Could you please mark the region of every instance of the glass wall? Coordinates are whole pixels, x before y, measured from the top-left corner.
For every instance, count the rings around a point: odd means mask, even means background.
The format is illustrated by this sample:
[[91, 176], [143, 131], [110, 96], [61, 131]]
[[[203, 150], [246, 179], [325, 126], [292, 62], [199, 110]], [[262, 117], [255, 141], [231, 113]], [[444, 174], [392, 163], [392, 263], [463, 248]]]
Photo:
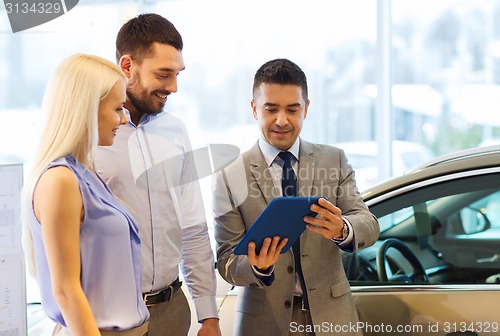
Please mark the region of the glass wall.
[[[273, 58], [286, 57], [298, 63], [309, 77], [311, 107], [302, 136], [312, 141], [344, 146], [352, 158], [362, 189], [376, 182], [376, 121], [381, 112], [376, 109], [377, 87], [377, 20], [377, 0], [331, 1], [228, 1], [221, 0], [209, 1], [176, 0], [166, 1], [105, 1], [81, 0], [76, 7], [63, 16], [43, 25], [18, 33], [11, 33], [5, 9], [0, 7], [0, 112], [4, 126], [0, 136], [0, 162], [23, 161], [28, 165], [36, 144], [35, 138], [43, 118], [39, 110], [45, 84], [56, 65], [69, 54], [78, 52], [93, 53], [114, 60], [114, 37], [122, 23], [141, 12], [155, 11], [171, 19], [185, 38], [185, 58], [187, 69], [181, 74], [179, 92], [173, 96], [166, 108], [171, 112], [181, 115], [190, 130], [195, 147], [201, 147], [209, 143], [232, 143], [244, 150], [251, 146], [258, 136], [258, 130], [252, 118], [249, 105], [253, 73], [262, 63]], [[500, 24], [494, 19], [500, 12], [500, 0], [441, 0], [425, 1], [400, 0], [392, 2], [392, 108], [394, 119], [394, 140], [407, 141], [393, 146], [393, 173], [398, 174], [429, 157], [493, 142], [500, 137], [500, 118], [497, 111], [500, 106]], [[419, 147], [416, 152], [408, 149], [410, 145]]]
[[[5, 8], [0, 4], [0, 115], [2, 122], [0, 137], [0, 163], [21, 162], [28, 168], [37, 143], [36, 138], [43, 120], [40, 109], [44, 88], [52, 72], [62, 59], [73, 53], [92, 53], [114, 60], [114, 42], [117, 31], [126, 20], [142, 12], [154, 11], [170, 19], [184, 36], [186, 70], [179, 76], [179, 92], [170, 97], [166, 109], [184, 119], [196, 148], [212, 143], [231, 143], [246, 151], [260, 135], [250, 111], [251, 87], [254, 73], [259, 66], [270, 59], [284, 57], [298, 63], [308, 76], [311, 105], [302, 136], [311, 141], [344, 147], [356, 170], [361, 190], [380, 180], [377, 170], [377, 121], [381, 116], [377, 104], [377, 70], [381, 67], [377, 39], [377, 0], [324, 1], [270, 0], [235, 1], [225, 0], [113, 1], [80, 0], [77, 6], [66, 14], [46, 24], [18, 33], [11, 32]], [[393, 111], [394, 118], [392, 172], [399, 174], [430, 157], [493, 142], [500, 138], [500, 25], [500, 0], [399, 0], [391, 2], [391, 85], [392, 106], [381, 107]], [[202, 182], [208, 217], [210, 197], [209, 179]]]
[[374, 84], [376, 25], [375, 1], [362, 0], [329, 4], [316, 0], [308, 2], [306, 7], [302, 1], [251, 1], [240, 3], [232, 1], [160, 1], [146, 6], [136, 2], [93, 2], [83, 0], [72, 10], [62, 17], [36, 28], [14, 34], [10, 33], [5, 11], [0, 13], [2, 18], [0, 60], [0, 80], [4, 89], [0, 91], [0, 112], [10, 132], [2, 132], [0, 153], [3, 161], [12, 159], [12, 154], [29, 161], [35, 145], [32, 136], [38, 129], [42, 117], [39, 112], [44, 87], [53, 69], [64, 57], [77, 52], [93, 53], [114, 59], [114, 35], [125, 20], [143, 11], [156, 11], [172, 20], [184, 37], [186, 70], [181, 74], [179, 92], [171, 97], [167, 109], [182, 116], [191, 131], [195, 146], [202, 146], [210, 142], [234, 143], [244, 150], [254, 143], [259, 134], [249, 106], [253, 73], [263, 63], [273, 58], [286, 57], [298, 63], [309, 77], [311, 106], [303, 135], [312, 141], [334, 144], [339, 141], [366, 140], [374, 138], [373, 109], [370, 97], [366, 95], [366, 87]]
[[497, 142], [500, 137], [500, 23], [497, 19], [500, 14], [500, 2], [487, 0], [473, 1], [428, 0], [424, 1], [399, 0], [393, 2], [393, 30], [394, 76], [393, 95], [396, 123], [395, 138], [420, 142], [428, 146], [438, 155], [456, 150]]
[[[373, 137], [370, 102], [364, 93], [364, 86], [374, 83], [376, 27], [375, 1], [357, 1], [330, 3], [314, 0], [306, 4], [302, 1], [272, 1], [259, 0], [245, 2], [223, 1], [201, 1], [194, 4], [188, 1], [158, 2], [157, 11], [171, 18], [181, 31], [186, 41], [185, 53], [187, 68], [179, 94], [185, 97], [183, 103], [188, 104], [204, 132], [205, 139], [200, 140], [236, 142], [243, 150], [254, 143], [258, 134], [250, 109], [251, 87], [254, 73], [261, 64], [274, 58], [288, 58], [299, 64], [308, 76], [311, 105], [303, 135], [312, 141], [331, 143], [353, 139], [369, 139]], [[362, 5], [366, 10], [358, 11]]]

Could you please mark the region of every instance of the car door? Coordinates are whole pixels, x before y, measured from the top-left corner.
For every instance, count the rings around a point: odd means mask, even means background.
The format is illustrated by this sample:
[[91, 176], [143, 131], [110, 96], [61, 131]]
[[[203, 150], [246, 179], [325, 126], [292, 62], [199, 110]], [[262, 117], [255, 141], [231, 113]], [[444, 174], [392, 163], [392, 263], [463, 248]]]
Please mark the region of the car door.
[[[419, 181], [388, 192], [367, 202], [372, 212], [378, 217], [381, 228], [380, 239], [375, 245], [352, 254], [344, 254], [344, 263], [360, 318], [359, 326], [365, 335], [500, 335], [500, 329], [497, 309], [500, 295], [500, 170], [490, 168], [452, 174]], [[425, 274], [418, 274], [420, 266]], [[384, 268], [384, 275], [378, 274]], [[406, 257], [409, 252], [413, 257]]]

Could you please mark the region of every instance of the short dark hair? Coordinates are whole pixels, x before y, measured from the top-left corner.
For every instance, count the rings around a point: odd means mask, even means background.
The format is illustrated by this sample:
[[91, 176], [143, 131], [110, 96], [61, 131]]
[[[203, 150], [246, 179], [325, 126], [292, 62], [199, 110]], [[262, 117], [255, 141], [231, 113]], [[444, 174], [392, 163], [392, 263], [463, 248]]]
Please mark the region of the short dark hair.
[[160, 15], [152, 13], [143, 13], [129, 20], [122, 26], [117, 35], [116, 42], [116, 58], [118, 63], [122, 55], [129, 54], [140, 63], [142, 56], [148, 54], [155, 42], [169, 45], [180, 51], [183, 49], [183, 41], [181, 35], [170, 21]]
[[275, 59], [267, 62], [258, 69], [254, 77], [253, 92], [253, 97], [255, 98], [261, 84], [265, 83], [269, 84], [296, 85], [302, 88], [302, 96], [306, 101], [308, 98], [308, 89], [306, 76], [299, 66], [287, 59], [281, 59]]

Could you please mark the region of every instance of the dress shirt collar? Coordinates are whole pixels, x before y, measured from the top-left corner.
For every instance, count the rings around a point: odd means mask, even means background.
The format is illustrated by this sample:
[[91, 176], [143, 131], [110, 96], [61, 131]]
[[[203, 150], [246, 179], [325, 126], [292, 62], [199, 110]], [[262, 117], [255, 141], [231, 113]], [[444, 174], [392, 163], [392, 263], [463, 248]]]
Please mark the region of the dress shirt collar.
[[[271, 166], [275, 159], [281, 151], [281, 150], [273, 146], [261, 137], [260, 139], [259, 137], [259, 146], [263, 154], [265, 160], [268, 166]], [[298, 162], [299, 154], [300, 139], [298, 136], [296, 140], [294, 143], [288, 150], [295, 158]]]
[[165, 114], [165, 112], [161, 112], [155, 115], [144, 113], [141, 117], [140, 122], [139, 120], [139, 125], [136, 125], [132, 122], [130, 113], [128, 109], [124, 108], [123, 107], [124, 112], [127, 117], [129, 124], [134, 125], [132, 126], [137, 126], [148, 123], [149, 122], [159, 116]]

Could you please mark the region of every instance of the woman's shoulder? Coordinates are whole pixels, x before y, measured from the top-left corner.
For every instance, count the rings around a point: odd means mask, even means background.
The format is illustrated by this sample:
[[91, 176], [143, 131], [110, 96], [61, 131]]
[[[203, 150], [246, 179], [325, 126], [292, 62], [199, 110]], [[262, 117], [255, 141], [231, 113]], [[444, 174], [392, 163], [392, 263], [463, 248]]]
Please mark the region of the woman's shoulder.
[[56, 165], [50, 167], [44, 172], [41, 175], [37, 184], [37, 188], [40, 187], [46, 187], [50, 190], [58, 189], [58, 190], [71, 188], [78, 187], [78, 182], [75, 174], [68, 165]]
[[66, 166], [56, 166], [46, 170], [40, 177], [35, 187], [33, 197], [33, 203], [36, 217], [40, 219], [42, 209], [45, 209], [44, 212], [72, 211], [75, 205], [76, 209], [81, 208], [81, 198], [79, 184], [76, 176], [72, 170]]

